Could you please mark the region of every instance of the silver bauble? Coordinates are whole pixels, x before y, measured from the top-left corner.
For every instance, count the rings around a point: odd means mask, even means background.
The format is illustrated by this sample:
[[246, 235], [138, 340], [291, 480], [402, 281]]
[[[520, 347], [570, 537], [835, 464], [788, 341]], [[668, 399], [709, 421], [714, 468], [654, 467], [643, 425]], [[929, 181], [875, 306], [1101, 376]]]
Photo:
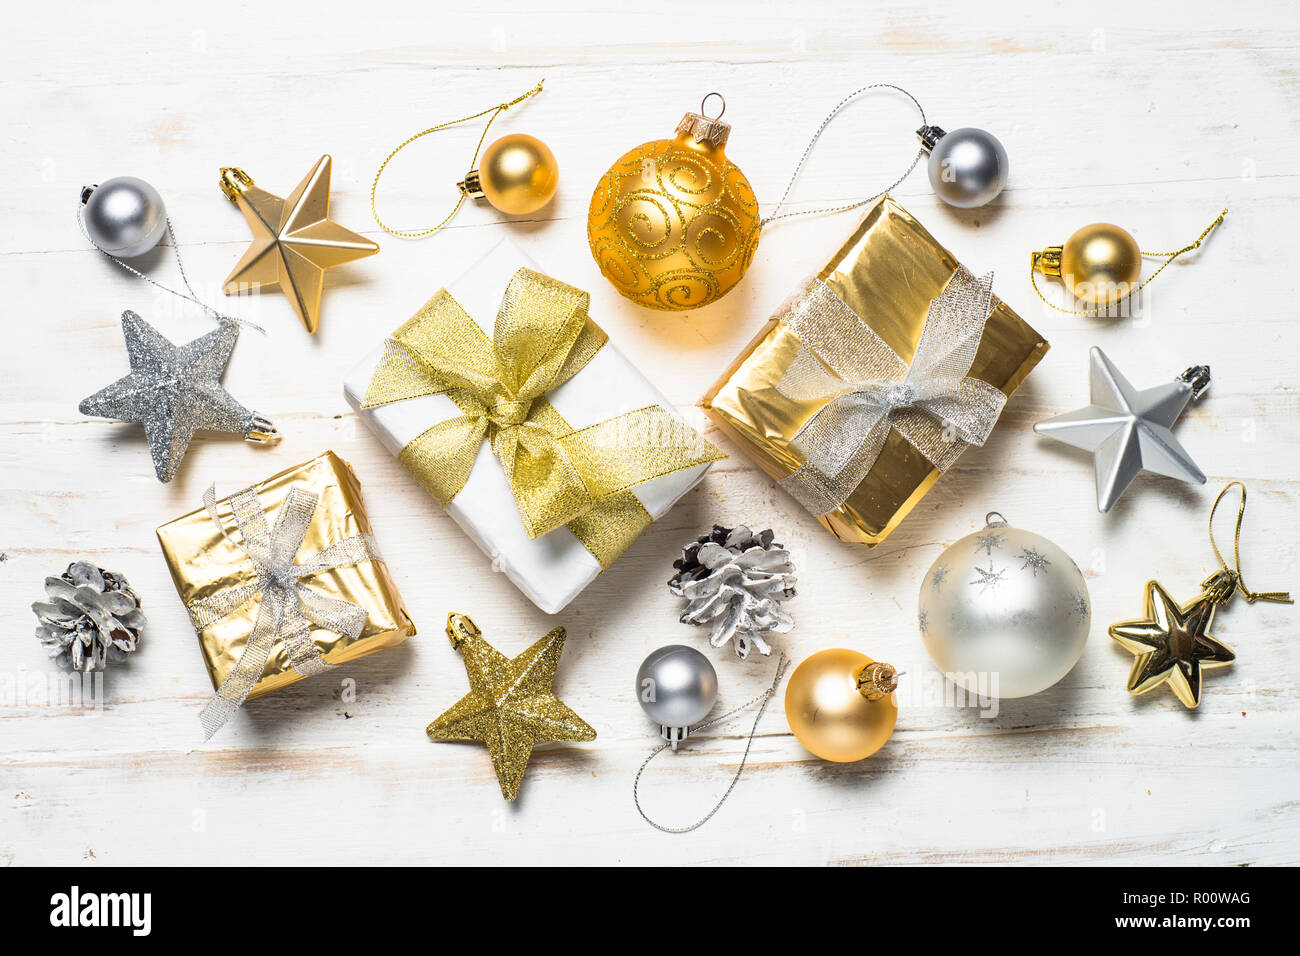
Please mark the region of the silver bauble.
[[103, 251], [120, 258], [134, 258], [147, 252], [158, 244], [166, 230], [167, 220], [165, 206], [159, 193], [148, 182], [132, 177], [115, 177], [99, 185], [83, 190], [83, 222], [92, 242]]
[[925, 127], [918, 133], [929, 150], [928, 173], [933, 190], [945, 202], [957, 208], [972, 208], [982, 206], [993, 200], [1002, 190], [1008, 180], [1009, 160], [1006, 149], [996, 137], [984, 130], [971, 127], [945, 132], [937, 127]]
[[669, 645], [653, 651], [641, 664], [636, 675], [636, 694], [641, 707], [650, 719], [666, 728], [688, 728], [702, 720], [709, 712], [716, 701], [718, 686], [716, 671], [707, 657], [692, 647], [681, 645]]
[[984, 697], [1017, 698], [1038, 693], [1059, 682], [1079, 661], [1090, 630], [1090, 602], [1084, 578], [1074, 561], [1054, 543], [1039, 535], [1007, 526], [1003, 520], [991, 520], [985, 529], [958, 540], [941, 554], [922, 580], [918, 604], [918, 624], [928, 653], [950, 680], [968, 692]]

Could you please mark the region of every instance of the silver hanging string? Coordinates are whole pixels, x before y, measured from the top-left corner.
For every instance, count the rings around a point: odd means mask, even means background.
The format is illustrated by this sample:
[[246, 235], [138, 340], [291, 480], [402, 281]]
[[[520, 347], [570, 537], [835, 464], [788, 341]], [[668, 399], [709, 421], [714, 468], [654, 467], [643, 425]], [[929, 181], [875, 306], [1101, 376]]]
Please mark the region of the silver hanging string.
[[185, 269], [170, 217], [165, 220], [169, 239], [181, 278], [187, 292], [183, 293], [166, 286], [98, 246], [91, 237], [84, 223], [83, 216], [84, 203], [78, 203], [76, 215], [77, 224], [82, 234], [90, 245], [128, 272], [144, 280], [159, 289], [170, 294], [191, 302], [220, 324], [229, 323], [242, 327], [247, 327], [266, 335], [265, 329], [249, 320], [225, 314], [208, 305], [199, 298], [193, 289]]
[[922, 128], [928, 125], [923, 108], [911, 93], [899, 86], [889, 83], [875, 83], [862, 87], [843, 98], [824, 119], [808, 143], [781, 197], [771, 214], [760, 221], [760, 227], [777, 220], [798, 216], [836, 213], [867, 205], [895, 188], [907, 178], [927, 153], [926, 149], [922, 146], [904, 173], [886, 187], [870, 197], [854, 202], [838, 206], [778, 214], [778, 210], [784, 206], [815, 145], [832, 120], [848, 105], [859, 96], [874, 89], [890, 89], [900, 93], [913, 103], [920, 115]]
[[684, 827], [671, 827], [662, 825], [651, 819], [642, 808], [639, 798], [639, 782], [649, 763], [658, 755], [670, 747], [672, 743], [665, 743], [659, 746], [648, 755], [635, 775], [633, 791], [636, 808], [644, 820], [653, 827], [665, 833], [683, 833], [690, 832], [702, 826], [716, 814], [734, 790], [744, 769], [758, 725], [789, 663], [783, 652], [779, 658], [771, 686], [761, 694], [742, 705], [718, 717], [691, 728], [692, 739], [699, 732], [718, 725], [743, 712], [756, 704], [760, 706], [750, 730], [739, 766], [724, 793], [708, 813], [696, 822]]

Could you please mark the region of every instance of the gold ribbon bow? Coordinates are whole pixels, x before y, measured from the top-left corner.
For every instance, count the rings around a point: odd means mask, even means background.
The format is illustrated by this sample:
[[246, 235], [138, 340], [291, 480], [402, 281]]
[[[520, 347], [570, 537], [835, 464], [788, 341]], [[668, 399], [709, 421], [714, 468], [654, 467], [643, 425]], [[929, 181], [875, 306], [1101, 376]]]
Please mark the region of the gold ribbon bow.
[[398, 460], [442, 506], [449, 504], [466, 484], [486, 437], [508, 481], [526, 532], [535, 539], [561, 526], [567, 526], [605, 569], [653, 520], [630, 489], [635, 485], [669, 473], [718, 460], [723, 454], [659, 404], [640, 408], [581, 429], [573, 429], [544, 396], [568, 381], [600, 351], [607, 337], [588, 317], [588, 294], [528, 269], [519, 269], [507, 285], [491, 339], [444, 288], [387, 340], [384, 354], [372, 377], [361, 407], [370, 408], [433, 394], [445, 394], [463, 414], [431, 426], [402, 448]]

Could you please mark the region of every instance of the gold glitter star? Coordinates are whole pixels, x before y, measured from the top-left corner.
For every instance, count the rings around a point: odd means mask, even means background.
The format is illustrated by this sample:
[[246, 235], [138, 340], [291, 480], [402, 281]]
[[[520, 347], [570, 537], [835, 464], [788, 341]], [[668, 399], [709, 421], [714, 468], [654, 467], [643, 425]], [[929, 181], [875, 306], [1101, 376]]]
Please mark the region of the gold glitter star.
[[504, 798], [513, 801], [518, 794], [534, 744], [543, 741], [587, 741], [595, 739], [597, 732], [552, 693], [552, 686], [566, 636], [564, 627], [557, 627], [517, 657], [507, 658], [485, 642], [478, 627], [465, 615], [449, 614], [446, 631], [453, 646], [462, 652], [471, 692], [426, 727], [430, 738], [445, 740], [480, 740], [488, 747]]
[[221, 188], [243, 214], [254, 236], [251, 244], [223, 285], [226, 295], [264, 287], [277, 287], [284, 292], [309, 333], [317, 331], [324, 270], [375, 254], [380, 246], [328, 218], [331, 169], [331, 157], [325, 154], [287, 198], [281, 198], [255, 186], [251, 178], [238, 168], [221, 169]]
[[1136, 656], [1127, 686], [1132, 694], [1145, 693], [1167, 682], [1182, 703], [1189, 708], [1197, 708], [1200, 698], [1202, 670], [1230, 665], [1236, 659], [1233, 650], [1209, 634], [1217, 605], [1206, 593], [1184, 606], [1179, 606], [1157, 581], [1149, 581], [1146, 586], [1145, 619], [1116, 623], [1109, 628], [1110, 636]]

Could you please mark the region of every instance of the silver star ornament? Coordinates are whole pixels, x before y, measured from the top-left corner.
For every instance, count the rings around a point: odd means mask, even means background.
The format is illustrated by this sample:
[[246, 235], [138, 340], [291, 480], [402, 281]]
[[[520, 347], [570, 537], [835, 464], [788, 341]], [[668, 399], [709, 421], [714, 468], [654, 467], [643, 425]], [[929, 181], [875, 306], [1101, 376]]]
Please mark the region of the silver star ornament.
[[1190, 401], [1199, 397], [1210, 384], [1209, 366], [1195, 366], [1186, 370], [1172, 382], [1137, 391], [1099, 348], [1091, 348], [1090, 405], [1035, 424], [1035, 432], [1092, 453], [1094, 458], [1098, 510], [1107, 513], [1139, 473], [1146, 471], [1193, 483], [1205, 483], [1206, 477], [1172, 433], [1171, 428]]
[[220, 327], [184, 345], [176, 346], [131, 310], [122, 314], [122, 329], [132, 372], [80, 402], [80, 413], [144, 425], [157, 478], [167, 483], [175, 474], [196, 431], [209, 430], [241, 434], [247, 440], [259, 443], [276, 442], [280, 437], [270, 422], [241, 405], [221, 386], [221, 379], [240, 331], [234, 323], [224, 321]]

